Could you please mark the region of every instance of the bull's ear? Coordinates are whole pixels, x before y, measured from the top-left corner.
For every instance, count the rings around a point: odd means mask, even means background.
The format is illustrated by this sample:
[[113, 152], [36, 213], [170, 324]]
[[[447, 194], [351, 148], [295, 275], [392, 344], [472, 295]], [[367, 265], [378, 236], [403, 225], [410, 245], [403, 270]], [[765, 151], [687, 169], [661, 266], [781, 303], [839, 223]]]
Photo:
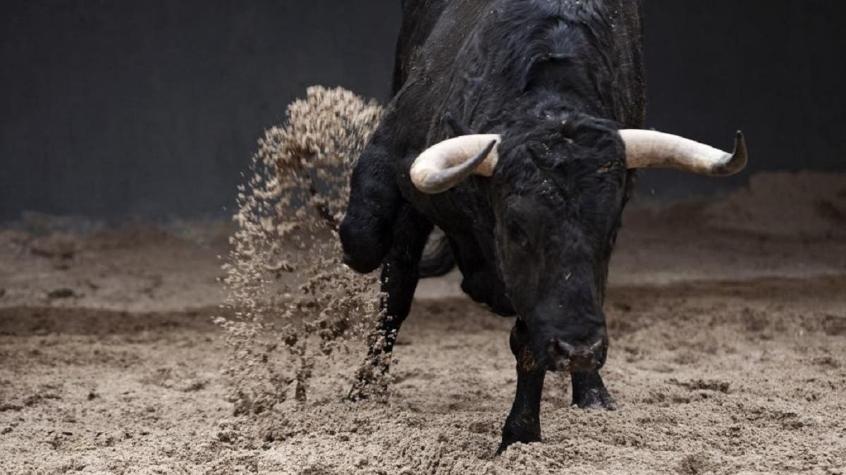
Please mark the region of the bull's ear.
[[376, 132], [358, 160], [352, 174], [349, 201], [345, 215], [339, 231], [344, 253], [344, 262], [358, 272], [367, 273], [377, 269], [392, 246], [392, 229], [402, 199], [396, 183], [392, 162], [394, 158], [385, 133], [380, 128]]

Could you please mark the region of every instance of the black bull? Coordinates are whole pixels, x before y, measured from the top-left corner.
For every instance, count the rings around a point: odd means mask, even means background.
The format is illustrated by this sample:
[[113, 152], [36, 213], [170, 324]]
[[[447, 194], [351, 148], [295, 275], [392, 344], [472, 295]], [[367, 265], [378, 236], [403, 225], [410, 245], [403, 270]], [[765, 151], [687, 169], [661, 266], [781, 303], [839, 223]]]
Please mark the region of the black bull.
[[[352, 177], [350, 202], [340, 230], [347, 265], [360, 272], [370, 272], [381, 265], [385, 312], [379, 326], [383, 338], [373, 340], [368, 359], [375, 364], [391, 352], [398, 330], [408, 314], [418, 279], [422, 252], [434, 224], [443, 229], [463, 278], [462, 290], [502, 316], [518, 316], [509, 341], [517, 362], [517, 394], [503, 430], [502, 450], [512, 443], [540, 440], [539, 405], [546, 370], [568, 371], [571, 375], [573, 403], [581, 407], [615, 407], [598, 372], [606, 360], [608, 342], [602, 305], [610, 256], [634, 177], [626, 163], [626, 146], [617, 130], [643, 127], [645, 93], [639, 2], [620, 0], [476, 0], [470, 1], [404, 0], [404, 18], [397, 50], [393, 97], [382, 122], [358, 161]], [[413, 161], [430, 146], [455, 136], [499, 133], [498, 162], [490, 177], [469, 176], [442, 193], [422, 193], [409, 176]], [[371, 381], [364, 371], [353, 396]]]

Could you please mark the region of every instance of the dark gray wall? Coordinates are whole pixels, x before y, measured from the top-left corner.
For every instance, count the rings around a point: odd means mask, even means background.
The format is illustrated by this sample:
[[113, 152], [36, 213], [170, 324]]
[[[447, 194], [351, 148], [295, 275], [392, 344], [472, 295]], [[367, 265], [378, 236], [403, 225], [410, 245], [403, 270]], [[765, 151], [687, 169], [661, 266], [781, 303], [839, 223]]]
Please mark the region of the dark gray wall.
[[842, 58], [846, 51], [846, 2], [839, 0], [646, 0], [646, 47], [649, 88], [648, 126], [683, 134], [724, 148], [730, 146], [734, 128], [741, 128], [749, 138], [752, 162], [749, 171], [738, 177], [724, 180], [688, 176], [669, 171], [652, 171], [643, 173], [640, 189], [642, 195], [655, 190], [658, 197], [678, 197], [741, 184], [755, 171], [811, 169], [833, 171], [846, 170], [846, 143], [843, 133], [846, 122], [846, 62]]
[[[389, 87], [394, 39], [399, 21], [398, 0], [252, 0], [248, 2], [223, 0], [4, 0], [0, 10], [0, 220], [16, 219], [23, 210], [113, 218], [129, 216], [157, 217], [219, 215], [233, 202], [234, 189], [263, 129], [282, 120], [285, 106], [312, 84], [342, 85], [364, 95], [385, 99]], [[842, 55], [846, 49], [841, 0], [717, 0], [711, 1], [647, 0], [646, 17], [650, 93], [649, 126], [728, 146], [735, 128], [744, 128], [752, 144], [753, 170], [800, 169], [846, 170], [846, 144], [839, 135], [846, 125], [846, 102], [841, 91], [846, 75]], [[668, 172], [647, 172], [640, 189], [660, 197], [683, 196], [743, 183], [745, 176], [720, 182]]]

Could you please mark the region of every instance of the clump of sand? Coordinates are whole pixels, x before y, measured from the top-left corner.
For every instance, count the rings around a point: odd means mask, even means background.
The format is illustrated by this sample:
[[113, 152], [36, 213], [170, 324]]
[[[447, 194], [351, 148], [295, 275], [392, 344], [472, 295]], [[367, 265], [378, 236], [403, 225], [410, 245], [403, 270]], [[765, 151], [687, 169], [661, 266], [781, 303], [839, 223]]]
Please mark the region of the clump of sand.
[[376, 102], [365, 100], [346, 90], [310, 87], [305, 98], [289, 105], [286, 125], [270, 128], [259, 142], [259, 149], [253, 158], [247, 182], [239, 188], [237, 213], [233, 216], [238, 229], [231, 238], [231, 253], [224, 267], [229, 295], [225, 305], [231, 317], [217, 320], [228, 332], [227, 341], [232, 351], [227, 373], [233, 383], [230, 398], [235, 407], [235, 414], [258, 414], [269, 410], [292, 395], [299, 401], [306, 401], [316, 368], [340, 350], [346, 350], [346, 342], [365, 333], [379, 310], [379, 299], [375, 276], [358, 276], [340, 262], [341, 251], [336, 229], [346, 205], [349, 178], [354, 162], [380, 119], [382, 110]]

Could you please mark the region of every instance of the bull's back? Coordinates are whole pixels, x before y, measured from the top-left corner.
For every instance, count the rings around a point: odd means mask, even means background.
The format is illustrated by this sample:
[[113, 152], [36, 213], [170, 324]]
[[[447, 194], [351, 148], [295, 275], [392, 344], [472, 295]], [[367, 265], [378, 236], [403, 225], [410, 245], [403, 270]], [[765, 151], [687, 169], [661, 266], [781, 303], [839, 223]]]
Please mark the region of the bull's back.
[[[434, 95], [443, 95], [449, 90], [464, 89], [461, 85], [463, 78], [484, 76], [485, 82], [495, 82], [497, 78], [489, 76], [490, 71], [480, 72], [481, 66], [474, 62], [485, 48], [505, 48], [508, 37], [516, 35], [530, 26], [519, 22], [521, 18], [539, 21], [557, 16], [585, 22], [596, 22], [610, 38], [611, 51], [605, 52], [614, 58], [619, 74], [615, 76], [615, 89], [620, 96], [614, 101], [622, 106], [615, 119], [630, 127], [642, 126], [644, 116], [645, 88], [642, 53], [642, 34], [640, 18], [641, 0], [633, 0], [498, 0], [405, 0], [403, 4], [403, 24], [397, 45], [394, 78], [394, 93], [398, 92], [408, 79], [415, 76], [426, 83], [425, 88]], [[432, 97], [428, 109], [434, 114], [444, 113], [437, 105], [439, 97]], [[429, 139], [438, 139], [438, 132], [429, 131]], [[494, 69], [508, 70], [506, 64], [496, 64]], [[515, 18], [510, 22], [503, 22], [501, 18]], [[476, 70], [467, 69], [470, 64], [475, 64]], [[464, 118], [467, 123], [473, 122], [472, 118]], [[517, 12], [531, 12], [523, 16]], [[479, 40], [484, 31], [487, 36]]]
[[410, 63], [415, 51], [423, 45], [448, 4], [449, 0], [402, 0], [402, 23], [396, 47], [393, 82], [393, 95], [400, 89], [407, 78], [411, 65]]
[[[437, 50], [454, 51], [454, 49], [478, 23], [480, 17], [479, 13], [490, 7], [497, 0], [471, 0], [467, 1], [435, 0], [402, 0], [402, 23], [396, 49], [393, 83], [393, 93], [397, 93], [407, 79], [414, 66], [414, 62], [420, 59], [420, 49], [426, 47], [429, 52]], [[431, 35], [437, 28], [438, 34], [432, 42]]]

